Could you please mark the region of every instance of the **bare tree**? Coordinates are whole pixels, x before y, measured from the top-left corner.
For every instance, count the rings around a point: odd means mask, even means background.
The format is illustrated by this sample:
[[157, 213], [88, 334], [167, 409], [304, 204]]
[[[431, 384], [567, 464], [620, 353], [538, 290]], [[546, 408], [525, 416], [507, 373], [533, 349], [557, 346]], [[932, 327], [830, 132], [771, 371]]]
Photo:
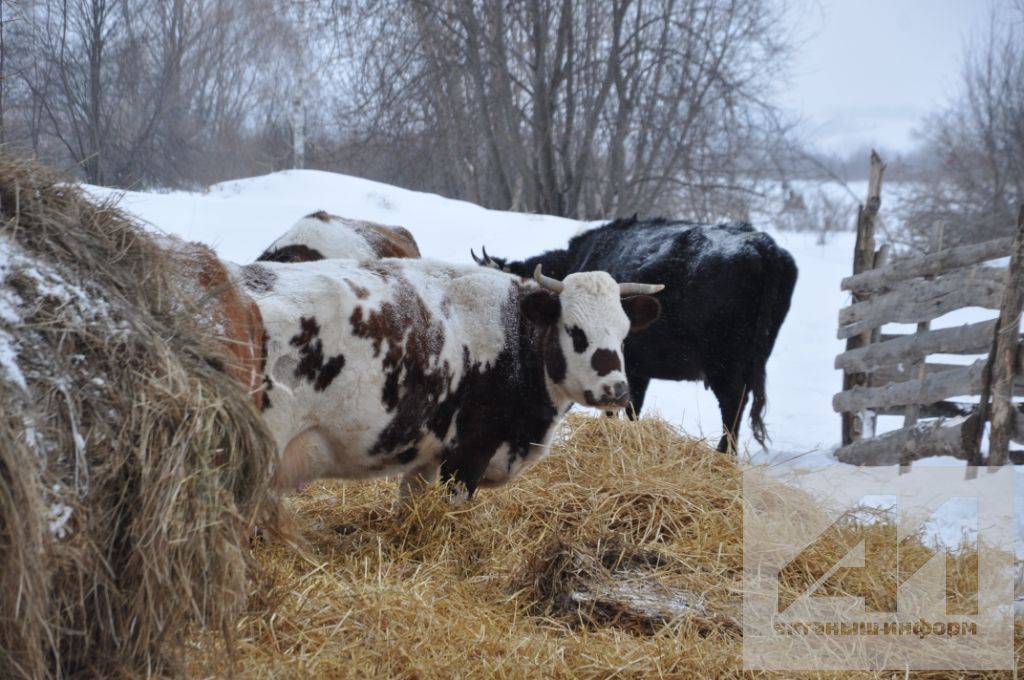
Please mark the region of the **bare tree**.
[[286, 22], [270, 0], [26, 0], [9, 48], [5, 40], [2, 51], [18, 96], [17, 110], [8, 109], [27, 133], [21, 143], [38, 156], [79, 167], [87, 182], [125, 186], [190, 184], [215, 174], [226, 158], [237, 157], [246, 146], [238, 140], [259, 121], [266, 78], [275, 71], [265, 66], [280, 61]]
[[973, 42], [966, 55], [959, 95], [945, 110], [927, 120], [923, 130], [926, 147], [934, 161], [931, 169], [906, 202], [904, 240], [911, 245], [925, 248], [936, 224], [944, 224], [944, 243], [949, 244], [984, 240], [1011, 233], [1018, 207], [1024, 200], [1024, 0], [994, 6], [987, 31]]
[[[290, 118], [293, 134], [293, 167], [301, 169], [305, 164], [305, 94], [308, 78], [308, 62], [301, 50], [295, 61], [295, 76], [292, 84]], [[301, 36], [308, 34], [307, 5], [306, 0], [296, 0], [296, 31]]]
[[79, 171], [88, 182], [125, 186], [186, 186], [283, 167], [324, 166], [499, 207], [585, 217], [637, 211], [742, 212], [742, 201], [726, 204], [747, 190], [754, 153], [776, 122], [767, 95], [786, 54], [780, 0], [520, 0], [287, 0], [20, 0], [21, 19], [0, 33], [4, 133], [14, 147]]
[[[381, 148], [404, 149], [405, 164], [389, 180], [413, 184], [422, 175], [438, 190], [489, 205], [581, 217], [676, 208], [680, 198], [699, 213], [714, 210], [709, 195], [739, 187], [738, 172], [755, 139], [774, 121], [774, 111], [765, 98], [786, 54], [779, 3], [756, 0], [615, 0], [599, 3], [576, 0], [528, 0], [521, 2], [453, 0], [371, 1], [348, 27], [358, 36], [356, 72], [341, 115], [350, 122], [350, 132], [379, 155]], [[432, 173], [410, 166], [410, 149], [432, 166]]]
[[301, 168], [306, 167], [307, 147], [313, 132], [319, 131], [320, 119], [314, 119], [314, 114], [321, 107], [324, 92], [335, 78], [333, 70], [342, 57], [340, 49], [342, 45], [335, 38], [334, 26], [340, 22], [345, 22], [351, 11], [348, 3], [337, 0], [289, 0], [279, 5], [285, 10], [281, 28], [285, 33], [281, 54], [283, 69], [278, 82], [287, 96], [287, 118], [291, 139], [290, 167]]
[[6, 82], [7, 69], [6, 68], [6, 44], [5, 40], [6, 30], [6, 23], [12, 20], [10, 11], [5, 12], [6, 7], [4, 3], [0, 2], [0, 145], [4, 144], [6, 140], [5, 109], [6, 100], [5, 96], [7, 87]]

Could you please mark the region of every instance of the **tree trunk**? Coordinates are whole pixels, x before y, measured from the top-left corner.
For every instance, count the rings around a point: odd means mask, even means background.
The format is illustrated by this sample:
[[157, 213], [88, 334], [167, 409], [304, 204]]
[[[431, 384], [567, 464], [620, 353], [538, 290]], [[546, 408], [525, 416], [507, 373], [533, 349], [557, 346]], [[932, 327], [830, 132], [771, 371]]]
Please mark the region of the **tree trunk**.
[[103, 87], [102, 77], [105, 41], [104, 31], [106, 20], [106, 0], [94, 0], [91, 6], [90, 44], [88, 61], [89, 67], [88, 120], [87, 125], [89, 146], [84, 159], [84, 168], [87, 182], [99, 185], [104, 184], [104, 136], [101, 131], [104, 126]]
[[[291, 99], [290, 114], [290, 122], [292, 129], [292, 153], [293, 157], [292, 168], [302, 170], [305, 166], [305, 128], [306, 124], [304, 103], [307, 80], [307, 59], [304, 48], [299, 46], [295, 66], [296, 72]], [[298, 0], [297, 7], [297, 32], [301, 41], [307, 34], [306, 0]]]
[[5, 26], [4, 3], [0, 0], [0, 145], [4, 144], [6, 140], [5, 127], [5, 103], [4, 96], [6, 88], [6, 47], [4, 38]]

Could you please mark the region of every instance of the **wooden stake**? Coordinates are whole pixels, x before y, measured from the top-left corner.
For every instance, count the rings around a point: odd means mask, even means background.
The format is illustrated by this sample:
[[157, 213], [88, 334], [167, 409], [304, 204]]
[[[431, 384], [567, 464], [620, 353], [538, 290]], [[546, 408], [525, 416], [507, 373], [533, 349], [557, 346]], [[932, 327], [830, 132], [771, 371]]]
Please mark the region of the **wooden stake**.
[[[869, 182], [866, 203], [859, 208], [857, 222], [857, 239], [853, 262], [853, 275], [875, 268], [875, 226], [881, 203], [880, 196], [883, 174], [886, 167], [877, 153], [873, 150], [870, 157], [870, 167]], [[860, 440], [864, 435], [864, 420], [859, 414], [842, 413], [842, 442], [844, 446]], [[843, 384], [843, 391], [868, 384], [868, 376], [864, 373], [844, 373]], [[873, 328], [847, 340], [846, 350], [850, 350], [871, 344]], [[870, 294], [854, 292], [852, 296], [855, 303], [869, 299]]]
[[1024, 204], [1022, 204], [1018, 216], [1016, 237], [1011, 257], [1009, 280], [1005, 292], [997, 326], [994, 351], [990, 359], [992, 366], [991, 417], [991, 428], [988, 464], [990, 469], [998, 468], [1008, 461], [1009, 442], [1014, 433], [1013, 384], [1018, 365], [1018, 355], [1020, 343], [1020, 321], [1024, 300]]
[[[943, 231], [943, 226], [941, 222], [937, 222], [933, 228], [930, 245], [930, 254], [938, 253], [942, 249]], [[912, 427], [917, 423], [922, 405], [914, 404], [907, 407], [904, 414], [904, 428]], [[926, 377], [926, 356], [913, 363], [910, 370], [911, 378], [921, 381]], [[910, 472], [911, 464], [909, 457], [903, 455], [898, 473], [903, 474]], [[920, 335], [930, 330], [930, 321], [922, 321], [917, 324], [916, 334]], [[932, 278], [927, 276], [926, 280]], [[905, 453], [910, 451], [906, 449]]]

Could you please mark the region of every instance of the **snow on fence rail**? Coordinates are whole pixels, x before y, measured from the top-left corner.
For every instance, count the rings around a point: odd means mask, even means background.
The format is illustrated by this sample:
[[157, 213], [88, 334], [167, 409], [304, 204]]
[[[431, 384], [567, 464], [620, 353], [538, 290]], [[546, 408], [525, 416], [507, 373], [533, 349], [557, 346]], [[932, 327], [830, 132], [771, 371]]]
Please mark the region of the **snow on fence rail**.
[[[847, 340], [847, 350], [835, 358], [835, 367], [844, 371], [843, 389], [833, 399], [833, 408], [842, 415], [843, 445], [835, 454], [843, 462], [866, 465], [909, 464], [914, 460], [935, 455], [950, 455], [977, 465], [983, 463], [980, 447], [986, 421], [992, 422], [987, 464], [994, 467], [1008, 462], [1010, 439], [1024, 443], [1024, 414], [1013, 400], [1014, 390], [1024, 392], [1024, 371], [1021, 366], [1019, 329], [1024, 290], [1024, 205], [1019, 216], [1016, 236], [942, 250], [939, 235], [933, 240], [933, 252], [923, 258], [886, 264], [887, 248], [874, 248], [874, 225], [880, 205], [881, 178], [886, 166], [873, 153], [867, 202], [858, 213], [858, 234], [853, 275], [843, 280], [842, 288], [851, 292], [853, 302], [839, 313], [838, 338]], [[930, 321], [963, 307], [980, 307], [999, 311], [998, 318], [953, 328], [930, 329]], [[874, 433], [876, 415], [904, 415], [904, 428], [875, 437]], [[927, 356], [935, 354], [987, 355], [968, 365], [928, 363]], [[882, 335], [879, 329], [886, 323], [917, 323], [917, 332], [905, 335]], [[983, 263], [1011, 255], [1010, 267], [996, 268]], [[968, 395], [980, 397], [978, 404], [948, 401]]]

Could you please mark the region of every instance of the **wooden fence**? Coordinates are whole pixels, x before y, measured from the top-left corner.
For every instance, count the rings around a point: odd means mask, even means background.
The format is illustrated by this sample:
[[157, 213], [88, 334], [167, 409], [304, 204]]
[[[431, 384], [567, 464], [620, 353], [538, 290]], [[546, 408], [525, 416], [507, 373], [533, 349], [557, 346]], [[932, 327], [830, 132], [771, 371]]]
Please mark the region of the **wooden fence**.
[[[842, 281], [842, 288], [851, 292], [852, 304], [840, 311], [838, 337], [847, 340], [847, 349], [835, 359], [835, 367], [844, 371], [843, 389], [833, 399], [833, 408], [843, 416], [843, 446], [835, 453], [840, 461], [864, 465], [909, 464], [914, 460], [933, 455], [951, 455], [977, 466], [983, 463], [979, 450], [986, 422], [991, 422], [988, 464], [995, 467], [1009, 461], [1009, 440], [1024, 442], [1024, 415], [1013, 401], [1014, 390], [1024, 392], [1020, 352], [1020, 318], [1024, 288], [1024, 205], [1018, 220], [1016, 236], [942, 250], [940, 234], [933, 241], [933, 252], [925, 256], [886, 264], [887, 249], [874, 250], [874, 225], [878, 212], [884, 163], [873, 153], [868, 199], [858, 216], [858, 236], [853, 275]], [[982, 307], [1000, 312], [996, 318], [958, 327], [931, 329], [930, 322], [944, 314], [967, 307]], [[875, 437], [875, 418], [879, 415], [903, 415], [903, 428]], [[984, 355], [967, 365], [928, 362], [931, 354]], [[878, 330], [886, 323], [917, 324], [915, 334], [884, 335]], [[995, 267], [984, 263], [1011, 256], [1009, 266]], [[978, 403], [956, 402], [950, 398], [978, 395]]]

